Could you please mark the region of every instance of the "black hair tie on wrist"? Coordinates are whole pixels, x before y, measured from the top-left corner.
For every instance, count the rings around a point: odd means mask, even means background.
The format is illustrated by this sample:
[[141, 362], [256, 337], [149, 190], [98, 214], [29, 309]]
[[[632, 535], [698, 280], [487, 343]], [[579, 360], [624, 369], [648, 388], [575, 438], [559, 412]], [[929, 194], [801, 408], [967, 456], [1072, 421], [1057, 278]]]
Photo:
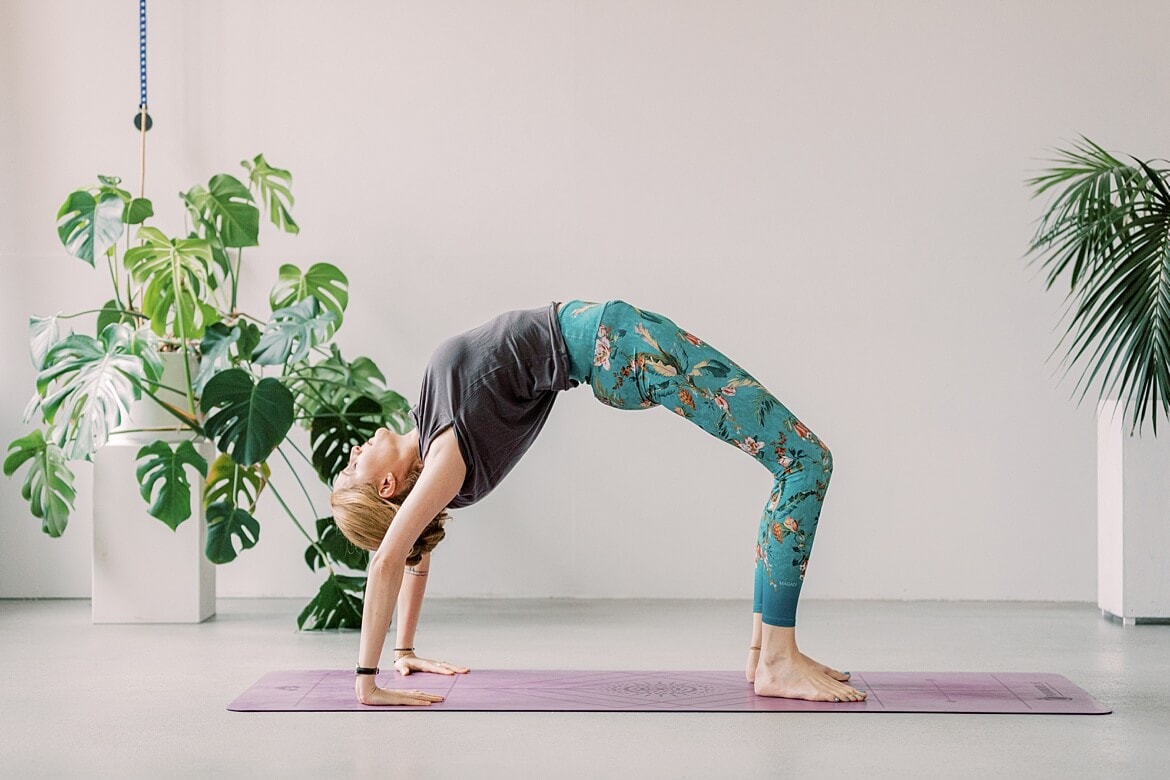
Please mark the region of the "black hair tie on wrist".
[[363, 667], [359, 665], [355, 669], [355, 674], [360, 675], [376, 675], [381, 671], [376, 667]]

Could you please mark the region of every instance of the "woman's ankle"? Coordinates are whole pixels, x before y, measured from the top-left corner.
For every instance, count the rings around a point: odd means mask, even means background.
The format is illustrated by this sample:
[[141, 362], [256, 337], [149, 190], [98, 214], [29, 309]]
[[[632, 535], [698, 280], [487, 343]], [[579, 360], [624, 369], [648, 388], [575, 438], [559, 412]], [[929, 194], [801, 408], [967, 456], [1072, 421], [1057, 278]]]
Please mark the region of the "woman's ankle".
[[779, 663], [790, 662], [801, 655], [796, 643], [794, 627], [785, 627], [773, 626], [766, 623], [763, 625], [761, 663]]

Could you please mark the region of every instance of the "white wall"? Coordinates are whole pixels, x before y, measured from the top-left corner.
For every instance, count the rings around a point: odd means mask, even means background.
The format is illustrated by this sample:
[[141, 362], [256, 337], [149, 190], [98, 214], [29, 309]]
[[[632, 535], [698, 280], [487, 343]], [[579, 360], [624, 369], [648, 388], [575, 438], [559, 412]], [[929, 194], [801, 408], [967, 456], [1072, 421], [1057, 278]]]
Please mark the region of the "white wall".
[[[1085, 134], [1113, 149], [1165, 157], [1170, 105], [1164, 100], [1170, 69], [1163, 47], [1170, 6], [1160, 2], [647, 2], [204, 2], [150, 4], [151, 131], [147, 183], [165, 229], [177, 229], [182, 215], [172, 194], [259, 151], [294, 172], [300, 238], [268, 237], [246, 257], [257, 310], [280, 262], [334, 261], [352, 278], [352, 300], [340, 341], [349, 354], [371, 354], [412, 401], [425, 360], [437, 340], [501, 311], [560, 299], [621, 297], [670, 315], [744, 364], [831, 445], [837, 464], [804, 594], [810, 597], [1090, 600], [1094, 593], [1094, 429], [1091, 404], [1076, 408], [1054, 357], [1061, 301], [1021, 259], [1040, 205], [1029, 200], [1024, 181], [1051, 147]], [[435, 563], [432, 591], [440, 595], [746, 597], [750, 590], [753, 529], [771, 479], [744, 456], [662, 410], [621, 414], [598, 404], [583, 388], [561, 397], [541, 441], [494, 495], [458, 515]], [[64, 254], [53, 230], [62, 197], [100, 172], [137, 178], [137, 137], [129, 123], [137, 102], [136, 9], [131, 2], [3, 0], [0, 28], [0, 256], [4, 264], [0, 435], [4, 443], [25, 432], [18, 419], [34, 380], [24, 341], [27, 316], [91, 306], [103, 276]], [[65, 538], [50, 540], [28, 514], [15, 481], [0, 480], [0, 596], [76, 596], [88, 593], [89, 504], [83, 493]], [[301, 595], [317, 587], [301, 560], [302, 540], [272, 502], [262, 506], [262, 543], [219, 572], [220, 595]]]

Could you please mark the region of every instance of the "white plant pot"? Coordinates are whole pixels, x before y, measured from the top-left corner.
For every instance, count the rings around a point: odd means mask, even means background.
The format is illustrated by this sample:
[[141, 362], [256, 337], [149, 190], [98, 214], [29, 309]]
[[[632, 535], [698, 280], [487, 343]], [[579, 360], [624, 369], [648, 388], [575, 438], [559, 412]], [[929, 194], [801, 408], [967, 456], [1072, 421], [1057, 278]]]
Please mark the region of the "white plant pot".
[[[194, 438], [191, 431], [180, 428], [177, 420], [148, 398], [132, 406], [129, 422], [112, 434], [108, 443], [94, 457], [92, 619], [94, 623], [199, 623], [215, 613], [215, 566], [205, 558], [206, 527], [202, 509], [203, 478], [189, 467], [186, 471], [191, 482], [192, 510], [190, 518], [173, 531], [161, 521], [149, 515], [136, 478], [137, 454], [141, 447], [160, 439], [173, 445], [191, 439], [197, 450], [210, 463], [216, 454], [212, 443]], [[164, 354], [164, 384], [179, 388], [185, 383], [180, 354]], [[185, 397], [170, 394], [168, 400], [183, 409], [186, 405]], [[162, 429], [146, 431], [133, 430], [141, 428]]]
[[1129, 415], [1123, 413], [1121, 400], [1109, 399], [1097, 402], [1098, 441], [1098, 604], [1104, 615], [1130, 625], [1141, 623], [1170, 623], [1170, 431], [1156, 438], [1147, 430], [1140, 436], [1129, 434]]

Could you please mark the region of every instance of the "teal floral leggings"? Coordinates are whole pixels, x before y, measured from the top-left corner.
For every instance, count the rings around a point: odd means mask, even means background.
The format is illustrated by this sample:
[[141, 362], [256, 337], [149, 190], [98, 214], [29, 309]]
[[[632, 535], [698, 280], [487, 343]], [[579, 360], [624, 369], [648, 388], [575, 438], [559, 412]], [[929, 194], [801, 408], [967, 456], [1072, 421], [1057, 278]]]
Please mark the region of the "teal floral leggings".
[[660, 405], [697, 424], [707, 432], [747, 453], [771, 472], [776, 480], [764, 507], [757, 536], [753, 612], [761, 613], [764, 624], [794, 627], [800, 589], [805, 576], [821, 508], [833, 469], [829, 448], [747, 372], [710, 345], [663, 316], [618, 300], [601, 303], [570, 301], [561, 308], [559, 319], [569, 352], [571, 377], [577, 382], [590, 384], [597, 400], [620, 410], [638, 410]]

